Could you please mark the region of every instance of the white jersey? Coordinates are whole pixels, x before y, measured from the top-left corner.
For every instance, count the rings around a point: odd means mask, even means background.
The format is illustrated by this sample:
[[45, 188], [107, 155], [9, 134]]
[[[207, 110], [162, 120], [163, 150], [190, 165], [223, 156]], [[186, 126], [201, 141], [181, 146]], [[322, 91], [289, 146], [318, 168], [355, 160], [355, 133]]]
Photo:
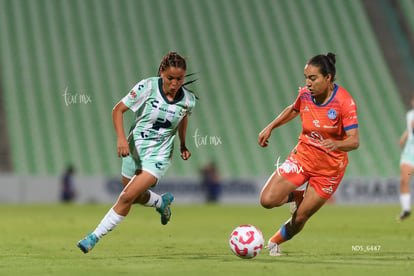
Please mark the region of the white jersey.
[[406, 118], [407, 130], [408, 133], [407, 142], [405, 143], [414, 144], [414, 136], [412, 124], [414, 121], [414, 109], [411, 109], [411, 110], [407, 112]]
[[178, 91], [178, 98], [173, 101], [168, 101], [162, 88], [162, 78], [156, 77], [142, 80], [134, 86], [131, 91], [121, 100], [128, 108], [136, 113], [135, 121], [131, 128], [128, 139], [132, 156], [137, 159], [146, 159], [151, 158], [157, 160], [165, 160], [171, 157], [175, 135], [181, 121], [185, 116], [190, 114], [195, 105], [196, 99], [194, 95], [182, 88]]
[[408, 111], [406, 116], [407, 130], [408, 135], [407, 138], [404, 148], [401, 154], [400, 164], [407, 164], [414, 167], [414, 135], [413, 130], [412, 123], [414, 120], [414, 109]]

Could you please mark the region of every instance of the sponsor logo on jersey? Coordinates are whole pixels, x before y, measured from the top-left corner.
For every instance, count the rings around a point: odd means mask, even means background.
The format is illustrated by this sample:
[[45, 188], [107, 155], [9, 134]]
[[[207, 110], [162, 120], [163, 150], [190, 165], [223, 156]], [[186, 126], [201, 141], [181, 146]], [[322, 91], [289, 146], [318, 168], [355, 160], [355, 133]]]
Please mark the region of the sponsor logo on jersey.
[[134, 99], [138, 98], [137, 97], [137, 93], [133, 90], [130, 92], [130, 96]]
[[322, 188], [322, 192], [323, 191], [328, 194], [332, 194], [333, 192], [333, 187], [331, 186], [328, 187], [330, 188]]
[[162, 120], [164, 119], [158, 118], [157, 117], [157, 121], [153, 124], [152, 129], [159, 130], [161, 128], [167, 128], [171, 127], [172, 124], [171, 123], [168, 119]]
[[150, 102], [153, 108], [158, 108], [159, 106], [159, 100], [153, 99], [155, 100], [153, 100]]
[[161, 162], [157, 162], [155, 165], [156, 168], [158, 169], [162, 169], [163, 165]]
[[327, 114], [328, 118], [332, 120], [336, 119], [337, 117], [337, 113], [335, 109], [329, 109], [328, 113]]
[[309, 140], [314, 142], [314, 143], [318, 144], [323, 140], [323, 136], [320, 133], [316, 131], [312, 131], [309, 136], [307, 133], [306, 136]]
[[179, 117], [183, 117], [187, 114], [189, 106], [188, 105], [184, 105], [180, 111], [179, 115], [181, 116]]

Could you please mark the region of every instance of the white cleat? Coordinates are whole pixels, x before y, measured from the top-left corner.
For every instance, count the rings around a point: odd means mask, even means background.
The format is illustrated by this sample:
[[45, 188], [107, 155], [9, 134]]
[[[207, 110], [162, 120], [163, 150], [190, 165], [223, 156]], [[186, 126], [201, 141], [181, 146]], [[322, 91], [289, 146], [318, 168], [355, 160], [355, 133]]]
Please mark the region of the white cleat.
[[278, 244], [274, 243], [269, 240], [268, 243], [268, 244], [265, 248], [269, 251], [269, 255], [272, 256], [281, 256], [282, 254], [280, 247]]

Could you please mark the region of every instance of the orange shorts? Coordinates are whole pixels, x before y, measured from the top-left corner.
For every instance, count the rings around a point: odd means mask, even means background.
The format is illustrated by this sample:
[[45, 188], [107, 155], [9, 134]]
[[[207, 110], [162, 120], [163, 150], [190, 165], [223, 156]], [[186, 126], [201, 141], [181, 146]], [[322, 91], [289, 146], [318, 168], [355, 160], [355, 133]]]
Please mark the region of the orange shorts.
[[276, 172], [285, 178], [293, 184], [298, 187], [302, 186], [304, 184], [308, 181], [308, 185], [312, 186], [315, 190], [319, 196], [325, 199], [329, 199], [334, 193], [338, 187], [345, 173], [345, 169], [340, 170], [336, 176], [326, 176], [320, 175], [314, 172], [307, 171], [291, 154], [282, 165], [276, 165], [277, 167]]

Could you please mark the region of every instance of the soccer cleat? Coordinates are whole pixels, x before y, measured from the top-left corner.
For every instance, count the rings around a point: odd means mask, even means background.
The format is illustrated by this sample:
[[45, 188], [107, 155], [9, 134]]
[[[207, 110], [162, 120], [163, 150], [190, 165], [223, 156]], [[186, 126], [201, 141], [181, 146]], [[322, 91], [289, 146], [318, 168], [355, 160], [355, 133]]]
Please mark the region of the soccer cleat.
[[268, 244], [265, 248], [269, 251], [269, 255], [272, 256], [281, 256], [282, 254], [280, 247], [278, 244], [274, 243], [269, 240], [268, 243]]
[[91, 233], [89, 233], [86, 237], [78, 242], [77, 245], [81, 250], [83, 253], [87, 253], [93, 249], [93, 248], [99, 240], [95, 234]]
[[161, 216], [161, 221], [162, 225], [166, 225], [169, 221], [171, 217], [171, 213], [170, 206], [174, 199], [173, 195], [170, 193], [166, 193], [161, 196], [162, 198], [162, 203], [160, 208], [156, 208], [157, 212], [159, 212]]
[[403, 211], [399, 216], [398, 218], [397, 216], [397, 220], [402, 221], [406, 219], [411, 215], [411, 211]]

